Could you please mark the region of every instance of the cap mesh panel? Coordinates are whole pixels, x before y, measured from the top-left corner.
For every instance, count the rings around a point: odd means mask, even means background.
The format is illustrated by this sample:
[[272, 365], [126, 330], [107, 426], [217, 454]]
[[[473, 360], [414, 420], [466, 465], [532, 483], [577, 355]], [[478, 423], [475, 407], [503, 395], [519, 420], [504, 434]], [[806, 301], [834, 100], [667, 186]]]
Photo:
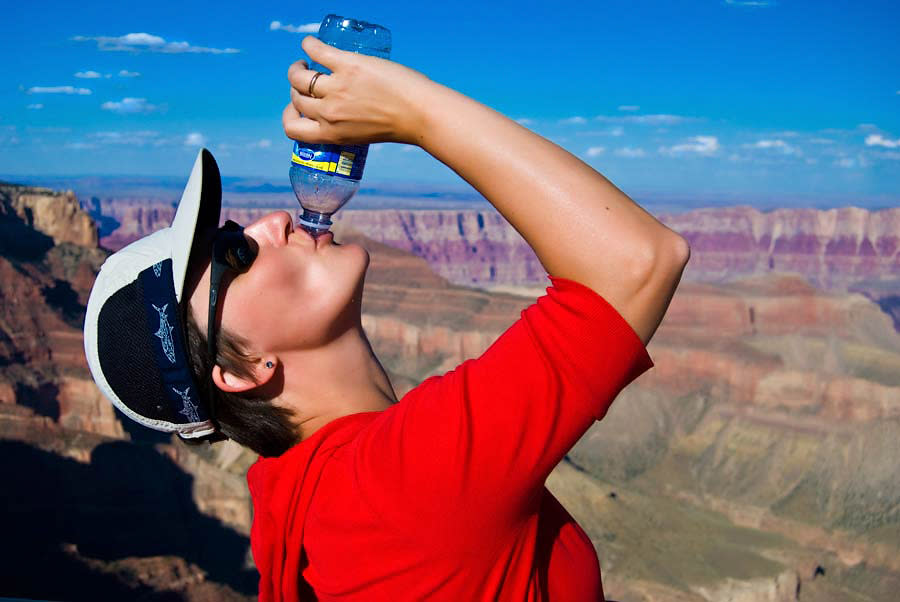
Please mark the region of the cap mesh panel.
[[98, 317], [98, 352], [101, 368], [108, 383], [117, 396], [134, 412], [149, 419], [183, 423], [183, 417], [177, 415], [167, 400], [168, 396], [164, 390], [160, 373], [155, 360], [155, 350], [151, 346], [156, 339], [153, 333], [149, 332], [144, 307], [144, 301], [139, 280], [123, 287], [111, 296], [102, 307]]

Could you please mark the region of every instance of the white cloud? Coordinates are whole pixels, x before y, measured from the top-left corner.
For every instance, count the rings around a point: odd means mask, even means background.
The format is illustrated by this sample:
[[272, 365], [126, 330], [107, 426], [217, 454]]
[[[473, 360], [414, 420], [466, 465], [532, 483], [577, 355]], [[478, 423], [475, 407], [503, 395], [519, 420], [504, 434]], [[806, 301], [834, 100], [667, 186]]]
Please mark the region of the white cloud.
[[634, 105], [620, 105], [618, 108], [619, 111], [636, 111], [640, 109], [640, 106]]
[[720, 147], [717, 137], [713, 136], [704, 136], [700, 135], [689, 138], [689, 142], [669, 147], [660, 147], [659, 152], [666, 154], [695, 153], [705, 155], [711, 155], [718, 151]]
[[611, 136], [618, 137], [624, 135], [624, 128], [621, 126], [614, 126], [607, 130], [584, 130], [575, 132], [575, 136]]
[[121, 77], [131, 78], [135, 77], [139, 77], [141, 74], [138, 72], [133, 72], [123, 69], [118, 72], [118, 76]]
[[137, 98], [127, 97], [119, 101], [109, 101], [102, 104], [101, 109], [123, 114], [140, 113], [147, 113], [152, 112], [158, 109], [157, 105], [148, 104], [145, 98]]
[[82, 95], [89, 95], [92, 93], [90, 89], [82, 88], [76, 88], [72, 86], [54, 86], [50, 87], [38, 86], [30, 87], [26, 92], [28, 94], [36, 94], [40, 93], [57, 94]]
[[270, 31], [280, 30], [295, 33], [317, 33], [321, 24], [317, 23], [309, 23], [297, 26], [282, 23], [276, 20], [271, 22], [269, 26]]
[[205, 137], [201, 133], [197, 132], [191, 132], [185, 137], [184, 144], [186, 146], [202, 146], [206, 145], [207, 141]]
[[95, 79], [105, 77], [101, 73], [91, 70], [87, 70], [89, 71], [77, 72], [73, 76], [77, 78], [91, 79]]
[[645, 115], [609, 116], [598, 116], [593, 119], [606, 122], [627, 123], [632, 123], [650, 125], [669, 125], [698, 120], [695, 118], [664, 114], [649, 114]]
[[531, 119], [527, 118], [520, 118], [515, 120], [516, 122], [521, 124], [524, 125], [530, 125], [534, 123], [535, 122]]
[[835, 142], [836, 141], [830, 139], [824, 138], [813, 138], [809, 140], [809, 142], [814, 144], [827, 145], [834, 144]]
[[560, 124], [584, 124], [587, 120], [583, 117], [579, 116], [576, 116], [564, 119], [559, 121]]
[[629, 158], [637, 158], [646, 156], [646, 152], [642, 148], [628, 147], [622, 147], [624, 148], [617, 149], [614, 153], [618, 156]]
[[45, 105], [38, 103], [34, 104], [30, 104], [25, 108], [32, 110], [39, 110], [45, 107], [43, 106]]
[[900, 147], [900, 139], [892, 140], [884, 138], [881, 134], [873, 134], [866, 137], [865, 142], [866, 146], [879, 146], [887, 148], [896, 148]]
[[594, 157], [604, 153], [606, 149], [601, 146], [595, 146], [587, 149], [586, 153], [588, 157]]
[[844, 156], [837, 159], [832, 163], [836, 166], [849, 169], [856, 168], [863, 168], [868, 167], [869, 164], [865, 157], [861, 154], [857, 154], [856, 158]]
[[112, 145], [120, 144], [134, 146], [142, 146], [158, 139], [159, 133], [155, 131], [147, 130], [139, 130], [137, 131], [102, 131], [89, 134], [88, 137], [101, 144]]
[[801, 155], [802, 153], [799, 148], [794, 147], [779, 139], [771, 140], [765, 139], [767, 140], [760, 140], [751, 144], [743, 144], [743, 148], [764, 149], [775, 149], [786, 155]]
[[249, 143], [246, 147], [252, 149], [257, 148], [261, 149], [266, 148], [270, 148], [272, 144], [271, 140], [267, 139], [261, 139], [254, 142]]
[[86, 36], [76, 36], [70, 39], [77, 41], [96, 41], [98, 50], [105, 51], [117, 51], [175, 53], [195, 53], [226, 54], [239, 53], [240, 49], [230, 48], [217, 48], [194, 46], [186, 42], [167, 41], [162, 37], [146, 33], [131, 33], [117, 37], [103, 36], [92, 37]]

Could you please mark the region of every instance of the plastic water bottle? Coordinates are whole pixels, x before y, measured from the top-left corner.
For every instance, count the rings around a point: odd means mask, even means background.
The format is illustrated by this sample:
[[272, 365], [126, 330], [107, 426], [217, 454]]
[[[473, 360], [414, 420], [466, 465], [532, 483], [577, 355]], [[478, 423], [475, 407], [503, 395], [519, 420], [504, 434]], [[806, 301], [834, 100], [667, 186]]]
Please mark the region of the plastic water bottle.
[[[315, 237], [327, 232], [332, 224], [330, 216], [344, 206], [359, 188], [366, 160], [369, 145], [351, 145], [311, 144], [295, 141], [293, 149], [290, 171], [290, 178], [293, 190], [302, 208], [298, 218], [298, 226], [303, 228]], [[322, 21], [317, 35], [320, 40], [339, 49], [388, 59], [391, 51], [391, 32], [383, 26], [336, 15], [330, 13]], [[311, 61], [309, 68], [327, 75], [331, 74], [330, 69]]]

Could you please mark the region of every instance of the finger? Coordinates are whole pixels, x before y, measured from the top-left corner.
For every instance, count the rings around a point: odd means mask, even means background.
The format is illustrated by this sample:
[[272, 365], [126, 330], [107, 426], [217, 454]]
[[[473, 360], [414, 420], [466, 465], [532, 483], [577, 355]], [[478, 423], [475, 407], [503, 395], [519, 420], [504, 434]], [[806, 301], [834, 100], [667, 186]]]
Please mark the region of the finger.
[[325, 96], [330, 88], [330, 83], [331, 76], [311, 70], [300, 68], [293, 69], [297, 64], [296, 62], [289, 71], [289, 80], [292, 87], [296, 89], [302, 94], [309, 97], [309, 88], [313, 78], [319, 73], [318, 77], [315, 82], [313, 90], [316, 98], [321, 98]]
[[291, 88], [290, 93], [291, 103], [300, 114], [309, 118], [316, 120], [320, 119], [320, 106], [322, 99], [307, 96], [299, 91], [295, 88]]
[[286, 136], [291, 139], [311, 143], [319, 143], [321, 140], [320, 124], [314, 120], [301, 116], [292, 103], [288, 103], [283, 112], [282, 119], [283, 126]]
[[346, 52], [329, 45], [323, 42], [314, 36], [308, 35], [301, 41], [301, 47], [313, 61], [327, 68], [332, 71], [338, 70], [343, 62], [343, 56]]
[[304, 76], [308, 80], [315, 72], [308, 69], [307, 61], [303, 60], [298, 60], [290, 65], [287, 73], [288, 79], [294, 87], [298, 87], [301, 85], [304, 78], [303, 73], [309, 72]]

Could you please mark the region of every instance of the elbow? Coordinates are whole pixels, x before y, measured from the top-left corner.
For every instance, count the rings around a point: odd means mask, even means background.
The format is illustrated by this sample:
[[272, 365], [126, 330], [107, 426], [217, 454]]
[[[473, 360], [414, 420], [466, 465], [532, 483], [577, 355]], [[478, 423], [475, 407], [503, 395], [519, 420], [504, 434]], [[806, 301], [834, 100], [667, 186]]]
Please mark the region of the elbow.
[[639, 263], [641, 267], [636, 269], [640, 276], [640, 281], [642, 285], [652, 282], [658, 283], [662, 282], [673, 283], [679, 282], [682, 274], [690, 258], [691, 250], [687, 240], [679, 234], [669, 230], [662, 236], [655, 240], [653, 245], [647, 249]]
[[653, 240], [652, 244], [645, 246], [639, 262], [645, 272], [655, 272], [676, 271], [680, 273], [686, 266], [690, 258], [691, 250], [687, 239], [676, 232], [666, 229], [664, 233]]
[[690, 258], [691, 252], [690, 245], [686, 238], [677, 233], [673, 232], [668, 238], [661, 252], [664, 256], [660, 259], [667, 264], [675, 266], [681, 272], [686, 266]]

